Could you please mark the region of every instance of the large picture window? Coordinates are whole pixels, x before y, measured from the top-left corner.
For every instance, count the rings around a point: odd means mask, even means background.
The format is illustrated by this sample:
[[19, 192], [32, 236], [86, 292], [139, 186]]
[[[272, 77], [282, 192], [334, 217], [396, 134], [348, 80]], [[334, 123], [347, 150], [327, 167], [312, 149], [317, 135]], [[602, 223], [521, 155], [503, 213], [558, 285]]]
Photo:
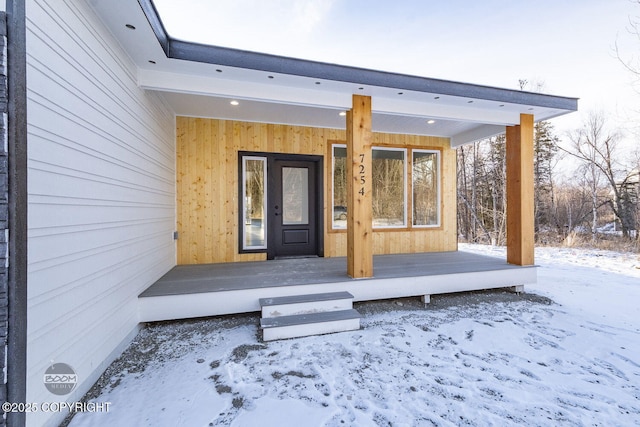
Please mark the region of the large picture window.
[[266, 180], [267, 168], [267, 161], [266, 157], [245, 156], [242, 159], [242, 178], [243, 186], [242, 190], [243, 198], [243, 229], [242, 246], [243, 250], [258, 250], [267, 248], [267, 237], [265, 208], [267, 204]]
[[[410, 166], [407, 157], [408, 148], [372, 147], [372, 208], [373, 228], [440, 227], [440, 150], [410, 149]], [[347, 229], [347, 166], [346, 145], [335, 143], [332, 147], [332, 229]], [[411, 170], [412, 190], [407, 189], [407, 169]], [[412, 211], [411, 224], [407, 224], [407, 211]], [[408, 208], [408, 194], [411, 190], [411, 208]]]
[[413, 150], [412, 155], [412, 175], [413, 199], [412, 203], [413, 209], [413, 226], [420, 227], [438, 227], [440, 224], [440, 190], [439, 151], [425, 150]]
[[406, 178], [406, 149], [379, 148], [375, 147], [372, 150], [372, 188], [373, 222], [373, 228], [394, 227], [406, 227], [406, 222]]

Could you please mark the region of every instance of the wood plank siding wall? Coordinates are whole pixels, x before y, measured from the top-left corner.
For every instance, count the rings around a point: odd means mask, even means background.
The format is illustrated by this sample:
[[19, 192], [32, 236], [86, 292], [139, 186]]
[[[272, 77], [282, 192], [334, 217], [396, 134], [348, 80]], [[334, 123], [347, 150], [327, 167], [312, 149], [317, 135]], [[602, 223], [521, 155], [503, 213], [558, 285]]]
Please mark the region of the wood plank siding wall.
[[[28, 146], [29, 201], [28, 212], [28, 342], [27, 402], [78, 401], [138, 329], [137, 295], [175, 265], [175, 117], [161, 97], [137, 87], [136, 68], [115, 39], [84, 0], [27, 0]], [[76, 371], [80, 383], [72, 394], [62, 397], [49, 393], [43, 385], [43, 374], [53, 361], [67, 363]], [[58, 425], [66, 413], [27, 413], [28, 425]]]
[[[343, 230], [330, 230], [331, 218], [327, 215], [331, 208], [331, 169], [330, 144], [344, 142], [347, 134], [342, 130], [242, 122], [190, 117], [176, 117], [177, 131], [177, 196], [178, 264], [194, 264], [262, 260], [266, 259], [266, 254], [240, 254], [238, 248], [238, 151], [249, 151], [317, 155], [325, 156], [324, 167], [325, 257], [346, 256], [347, 233]], [[449, 140], [445, 138], [391, 134], [373, 133], [373, 146], [433, 148], [442, 150], [442, 226], [434, 229], [391, 229], [374, 231], [374, 254], [403, 253], [457, 250], [456, 230], [455, 167], [455, 150], [449, 148]]]

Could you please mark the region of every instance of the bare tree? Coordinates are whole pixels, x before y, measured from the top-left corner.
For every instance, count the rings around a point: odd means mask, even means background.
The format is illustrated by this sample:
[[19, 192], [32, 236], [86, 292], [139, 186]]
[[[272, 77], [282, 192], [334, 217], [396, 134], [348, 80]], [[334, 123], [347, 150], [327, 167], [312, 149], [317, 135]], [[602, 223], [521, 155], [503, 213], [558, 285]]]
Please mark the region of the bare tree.
[[597, 212], [600, 205], [598, 192], [602, 182], [609, 187], [609, 195], [604, 202], [608, 204], [619, 221], [622, 229], [623, 236], [628, 237], [633, 225], [628, 213], [629, 209], [625, 199], [625, 195], [621, 188], [617, 179], [625, 169], [617, 160], [617, 145], [619, 138], [619, 133], [607, 131], [605, 115], [600, 112], [591, 112], [586, 118], [583, 127], [570, 134], [572, 148], [566, 152], [583, 162], [583, 170], [591, 188], [592, 196], [591, 202], [592, 212], [592, 233], [595, 239], [597, 224]]
[[504, 155], [505, 139], [504, 134], [458, 149], [458, 223], [460, 232], [467, 241], [484, 241], [495, 245], [504, 243], [505, 229], [505, 184], [504, 171], [505, 153]]
[[640, 241], [640, 233], [638, 232], [640, 229], [640, 149], [636, 149], [633, 155], [633, 158], [630, 169], [624, 176], [622, 180], [618, 183], [622, 196], [624, 204], [624, 209], [630, 224], [630, 230], [635, 234], [635, 238]]
[[490, 193], [490, 201], [488, 204], [490, 213], [491, 225], [491, 245], [497, 245], [504, 244], [506, 237], [506, 138], [505, 133], [492, 138], [488, 142], [487, 164], [486, 179], [489, 183]]
[[543, 228], [552, 224], [554, 195], [553, 192], [553, 169], [556, 162], [556, 155], [558, 151], [559, 138], [555, 134], [553, 126], [550, 122], [544, 121], [540, 121], [534, 125], [534, 190], [535, 188], [534, 211], [535, 230], [538, 234]]
[[556, 203], [557, 228], [558, 233], [563, 239], [573, 232], [575, 228], [582, 225], [590, 216], [591, 210], [589, 206], [591, 198], [591, 191], [584, 177], [577, 177], [573, 184], [564, 183], [558, 186], [557, 191]]
[[470, 212], [470, 208], [466, 200], [466, 192], [469, 185], [468, 183], [467, 164], [467, 148], [463, 146], [457, 149], [457, 194], [458, 200], [457, 219], [459, 232], [468, 242], [470, 239], [471, 229]]
[[[617, 41], [615, 42], [615, 52], [618, 59], [626, 69], [636, 76], [636, 84], [640, 83], [640, 57], [634, 54], [630, 55], [623, 52], [622, 51]], [[628, 33], [640, 43], [640, 14], [629, 17], [629, 23], [626, 28]], [[637, 4], [640, 8], [640, 0], [634, 0], [633, 2]]]

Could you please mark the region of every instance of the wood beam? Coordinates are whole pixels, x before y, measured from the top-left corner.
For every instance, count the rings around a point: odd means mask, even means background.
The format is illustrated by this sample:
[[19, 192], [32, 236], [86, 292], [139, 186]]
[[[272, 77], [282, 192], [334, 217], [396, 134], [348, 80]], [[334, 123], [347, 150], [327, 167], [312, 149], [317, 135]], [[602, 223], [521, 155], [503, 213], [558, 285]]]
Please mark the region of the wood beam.
[[534, 165], [533, 132], [534, 120], [532, 115], [526, 114], [520, 114], [520, 125], [506, 127], [506, 164], [507, 218], [507, 263], [521, 265], [534, 265]]
[[347, 112], [347, 230], [347, 274], [353, 278], [364, 278], [373, 276], [373, 245], [372, 222], [372, 176], [371, 169], [372, 165], [371, 134], [371, 96], [353, 95], [352, 110]]

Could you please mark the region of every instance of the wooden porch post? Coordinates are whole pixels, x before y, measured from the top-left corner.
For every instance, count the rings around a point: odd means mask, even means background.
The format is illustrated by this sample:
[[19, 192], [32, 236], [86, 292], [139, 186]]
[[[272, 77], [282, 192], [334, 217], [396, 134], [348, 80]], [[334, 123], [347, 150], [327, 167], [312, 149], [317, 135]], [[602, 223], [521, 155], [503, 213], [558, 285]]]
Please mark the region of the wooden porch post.
[[506, 127], [506, 164], [507, 220], [507, 263], [521, 265], [534, 265], [534, 183], [533, 158], [534, 154], [533, 145], [533, 116], [528, 114], [520, 114], [520, 125]]
[[347, 274], [353, 278], [373, 277], [372, 195], [371, 152], [371, 96], [353, 95], [352, 110], [347, 112], [347, 224]]

